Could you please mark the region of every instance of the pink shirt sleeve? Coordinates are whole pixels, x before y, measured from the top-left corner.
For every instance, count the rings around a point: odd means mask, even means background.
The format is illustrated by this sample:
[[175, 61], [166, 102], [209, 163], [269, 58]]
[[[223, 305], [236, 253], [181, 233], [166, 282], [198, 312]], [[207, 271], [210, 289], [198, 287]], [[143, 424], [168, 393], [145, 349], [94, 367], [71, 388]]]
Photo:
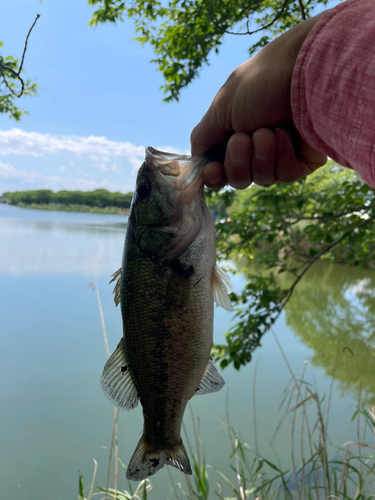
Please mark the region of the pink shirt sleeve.
[[354, 169], [370, 186], [375, 187], [375, 0], [347, 0], [324, 15], [317, 23], [304, 42], [296, 62], [292, 82], [292, 111], [295, 124], [304, 140], [342, 165]]

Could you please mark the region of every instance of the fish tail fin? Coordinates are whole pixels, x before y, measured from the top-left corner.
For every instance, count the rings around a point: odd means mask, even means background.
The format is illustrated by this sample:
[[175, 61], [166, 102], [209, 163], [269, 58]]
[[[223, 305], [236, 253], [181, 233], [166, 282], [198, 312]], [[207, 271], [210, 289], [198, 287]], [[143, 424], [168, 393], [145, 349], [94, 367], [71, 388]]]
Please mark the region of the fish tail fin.
[[153, 449], [145, 443], [143, 434], [138, 444], [129, 464], [126, 475], [127, 479], [138, 481], [145, 479], [154, 474], [164, 467], [164, 465], [170, 465], [175, 467], [184, 473], [191, 475], [192, 473], [189, 460], [184, 446], [182, 442], [171, 450], [157, 450]]
[[182, 439], [180, 443], [172, 450], [165, 450], [164, 452], [166, 456], [165, 460], [167, 465], [170, 465], [178, 469], [185, 474], [191, 475], [192, 472], [189, 459], [185, 448], [183, 444]]

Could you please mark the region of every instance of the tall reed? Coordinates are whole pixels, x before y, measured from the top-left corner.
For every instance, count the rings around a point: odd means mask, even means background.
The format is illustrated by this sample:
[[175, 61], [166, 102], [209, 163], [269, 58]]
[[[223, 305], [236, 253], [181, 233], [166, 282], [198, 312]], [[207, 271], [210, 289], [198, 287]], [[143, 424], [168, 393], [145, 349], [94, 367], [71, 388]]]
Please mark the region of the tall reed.
[[[253, 392], [254, 447], [245, 443], [230, 422], [228, 392], [226, 402], [226, 422], [218, 420], [230, 443], [231, 453], [228, 459], [230, 472], [225, 474], [206, 463], [203, 440], [200, 435], [200, 418], [195, 418], [190, 408], [194, 439], [194, 448], [183, 424], [184, 435], [190, 455], [193, 459], [193, 477], [185, 476], [185, 487], [175, 482], [168, 467], [167, 471], [171, 482], [171, 499], [208, 500], [216, 498], [223, 500], [375, 500], [375, 446], [369, 444], [366, 433], [375, 438], [375, 407], [366, 408], [362, 403], [361, 390], [358, 398], [357, 407], [351, 420], [357, 423], [357, 440], [347, 442], [338, 448], [331, 447], [328, 435], [329, 417], [332, 398], [334, 374], [331, 383], [328, 398], [320, 397], [305, 379], [307, 362], [302, 363], [301, 375], [294, 373], [276, 335], [272, 332], [291, 377], [282, 397], [280, 407], [284, 412], [271, 440], [273, 441], [288, 419], [290, 423], [291, 453], [291, 468], [271, 461], [260, 454], [257, 438], [256, 376], [259, 358], [255, 368]], [[153, 487], [149, 479], [140, 482], [135, 489], [128, 480], [128, 490], [118, 491], [118, 463], [126, 473], [126, 467], [118, 457], [118, 414], [115, 408], [113, 430], [108, 465], [106, 488], [96, 487], [98, 491], [94, 493], [94, 483], [98, 464], [94, 459], [94, 472], [87, 498], [84, 497], [83, 476], [79, 474], [79, 500], [90, 500], [95, 495], [104, 500], [147, 500]], [[109, 351], [99, 293], [95, 283], [89, 285], [96, 291], [107, 357]], [[114, 456], [114, 487], [109, 487], [113, 452]], [[156, 492], [155, 500], [162, 499]]]

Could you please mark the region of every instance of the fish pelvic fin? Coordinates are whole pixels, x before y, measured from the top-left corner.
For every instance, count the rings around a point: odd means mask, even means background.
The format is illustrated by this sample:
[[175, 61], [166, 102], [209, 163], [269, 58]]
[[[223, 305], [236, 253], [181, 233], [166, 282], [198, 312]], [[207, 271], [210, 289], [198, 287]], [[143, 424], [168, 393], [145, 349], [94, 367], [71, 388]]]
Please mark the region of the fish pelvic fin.
[[108, 360], [105, 365], [103, 371], [100, 381], [102, 389], [106, 397], [116, 406], [125, 410], [130, 410], [134, 408], [138, 405], [138, 393], [131, 375], [125, 353], [123, 338], [121, 339], [115, 351]]
[[113, 292], [115, 305], [118, 306], [120, 302], [121, 277], [122, 275], [121, 273], [121, 268], [120, 268], [112, 275], [112, 279], [109, 283], [116, 281], [116, 283]]
[[130, 461], [126, 475], [127, 479], [136, 481], [140, 481], [153, 475], [166, 465], [170, 465], [178, 469], [185, 474], [191, 475], [192, 472], [189, 460], [184, 446], [182, 442], [170, 450], [156, 450], [152, 448], [145, 443], [143, 434]]

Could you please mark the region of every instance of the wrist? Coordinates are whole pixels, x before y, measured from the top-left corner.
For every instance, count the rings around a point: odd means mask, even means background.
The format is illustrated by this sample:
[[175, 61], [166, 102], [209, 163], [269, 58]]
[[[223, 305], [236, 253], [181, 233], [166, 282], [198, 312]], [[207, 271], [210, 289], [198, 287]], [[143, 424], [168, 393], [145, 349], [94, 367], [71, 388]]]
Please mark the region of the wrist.
[[295, 39], [294, 54], [296, 60], [300, 50], [304, 42], [311, 31], [317, 22], [326, 14], [327, 10], [317, 15], [302, 22], [293, 28], [293, 32], [295, 29], [295, 35], [296, 37]]

